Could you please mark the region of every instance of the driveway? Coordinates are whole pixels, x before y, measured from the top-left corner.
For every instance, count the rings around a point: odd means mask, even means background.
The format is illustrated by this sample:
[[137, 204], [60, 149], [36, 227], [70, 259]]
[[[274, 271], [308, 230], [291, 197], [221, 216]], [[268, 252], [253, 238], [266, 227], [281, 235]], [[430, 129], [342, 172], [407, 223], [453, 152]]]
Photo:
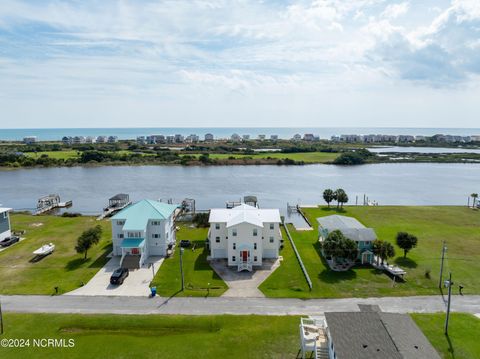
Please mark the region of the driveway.
[[[149, 285], [151, 281], [163, 262], [164, 257], [149, 257], [147, 268], [131, 269], [128, 276], [122, 285], [110, 285], [110, 277], [113, 271], [120, 267], [120, 257], [115, 256], [85, 285], [73, 291], [67, 293], [64, 295], [77, 296], [140, 296], [147, 297], [150, 293]], [[151, 266], [153, 263], [153, 270]]]
[[264, 259], [262, 267], [256, 268], [251, 272], [243, 271], [238, 273], [236, 267], [227, 267], [227, 260], [211, 260], [210, 265], [221, 278], [225, 281], [229, 288], [221, 297], [235, 297], [246, 298], [244, 297], [258, 298], [265, 297], [263, 293], [257, 287], [271, 274], [280, 266], [280, 260], [268, 260]]

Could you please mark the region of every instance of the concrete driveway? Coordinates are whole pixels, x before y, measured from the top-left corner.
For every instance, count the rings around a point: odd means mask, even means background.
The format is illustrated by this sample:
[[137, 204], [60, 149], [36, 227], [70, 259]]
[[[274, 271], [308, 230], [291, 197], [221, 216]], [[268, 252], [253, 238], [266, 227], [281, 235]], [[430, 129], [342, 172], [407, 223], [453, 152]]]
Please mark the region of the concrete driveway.
[[238, 273], [236, 267], [227, 267], [227, 260], [212, 260], [210, 264], [217, 274], [225, 281], [229, 288], [221, 297], [239, 297], [243, 298], [247, 297], [256, 298], [265, 297], [263, 293], [258, 288], [258, 287], [274, 270], [278, 268], [280, 264], [280, 260], [268, 260], [264, 259], [263, 264], [260, 268], [256, 268], [251, 272], [243, 271]]
[[[110, 285], [110, 277], [114, 270], [120, 267], [120, 257], [116, 256], [111, 259], [87, 284], [73, 291], [66, 293], [65, 295], [100, 296], [142, 296], [147, 297], [150, 293], [149, 285], [151, 281], [163, 262], [164, 257], [149, 257], [147, 268], [131, 269], [128, 276], [122, 285]], [[151, 266], [153, 263], [153, 270]]]

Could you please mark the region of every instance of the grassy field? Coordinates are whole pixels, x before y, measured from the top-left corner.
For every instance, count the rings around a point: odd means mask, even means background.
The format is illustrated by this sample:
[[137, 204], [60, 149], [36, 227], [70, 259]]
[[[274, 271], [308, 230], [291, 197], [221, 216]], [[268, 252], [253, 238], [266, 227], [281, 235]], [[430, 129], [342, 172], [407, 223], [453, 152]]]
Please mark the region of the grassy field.
[[480, 333], [480, 320], [471, 314], [457, 313], [452, 313], [450, 317], [449, 328], [449, 337], [445, 336], [444, 329], [445, 314], [440, 313], [436, 314], [413, 314], [411, 315], [415, 321], [442, 357], [446, 359], [476, 359], [480, 357], [480, 342], [478, 339], [478, 333]]
[[79, 156], [78, 151], [74, 150], [63, 150], [61, 151], [53, 151], [31, 152], [24, 152], [24, 155], [28, 157], [35, 158], [39, 158], [43, 155], [48, 155], [48, 157], [56, 159], [61, 159], [66, 160], [72, 158], [78, 158]]
[[182, 240], [190, 240], [195, 247], [195, 251], [190, 248], [185, 249], [183, 256], [183, 263], [185, 290], [181, 293], [180, 253], [180, 249], [178, 245], [173, 256], [165, 259], [154, 279], [152, 285], [156, 285], [159, 295], [167, 297], [176, 296], [220, 296], [228, 287], [219, 276], [215, 273], [206, 260], [208, 253], [204, 246], [208, 231], [208, 228], [195, 228], [188, 225], [181, 225], [180, 229], [177, 233], [177, 244]]
[[[25, 239], [0, 253], [0, 294], [54, 294], [54, 287], [58, 286], [60, 294], [80, 287], [81, 282], [86, 283], [107, 261], [106, 256], [111, 250], [111, 230], [109, 221], [97, 221], [92, 217], [84, 217], [66, 218], [54, 216], [35, 216], [20, 214], [15, 214], [11, 216], [13, 230], [26, 230]], [[104, 228], [101, 242], [89, 251], [87, 260], [83, 260], [83, 254], [77, 254], [74, 248], [78, 237], [84, 230], [92, 227], [99, 224]], [[37, 262], [33, 262], [33, 251], [50, 242], [55, 244], [56, 248], [54, 253]]]
[[[465, 294], [480, 294], [480, 280], [477, 275], [480, 271], [480, 213], [463, 207], [413, 207], [401, 206], [375, 207], [349, 206], [340, 214], [354, 217], [368, 227], [374, 228], [379, 238], [394, 243], [397, 231], [408, 231], [418, 236], [419, 242], [418, 247], [412, 250], [404, 260], [402, 250], [396, 247], [396, 257], [389, 260], [399, 265], [407, 271], [406, 282], [393, 284], [391, 278], [385, 274], [370, 267], [358, 267], [346, 272], [334, 272], [329, 269], [321, 256], [317, 239], [318, 231], [296, 231], [292, 226], [288, 226], [313, 283], [312, 291], [300, 290], [306, 281], [293, 266], [282, 269], [289, 274], [279, 275], [281, 268], [261, 286], [262, 291], [269, 297], [297, 297], [301, 298], [324, 297], [348, 297], [395, 296], [438, 294], [438, 281], [442, 242], [446, 241], [448, 249], [445, 264], [445, 273], [451, 270], [456, 283], [463, 285]], [[316, 218], [337, 213], [335, 209], [319, 208], [312, 209], [308, 208], [304, 210], [311, 223], [316, 225]], [[296, 258], [287, 251], [282, 266], [289, 262], [296, 262]], [[430, 270], [430, 279], [425, 275]]]
[[[216, 159], [225, 160], [232, 158], [232, 157], [236, 159], [252, 158], [253, 160], [258, 159], [265, 159], [269, 158], [278, 159], [290, 159], [296, 161], [302, 161], [306, 163], [325, 163], [333, 161], [337, 156], [338, 158], [339, 153], [317, 152], [286, 153], [272, 152], [268, 153], [261, 153], [249, 155], [237, 154], [219, 154], [213, 153], [208, 156], [212, 159]], [[197, 158], [201, 154], [196, 154]]]
[[294, 358], [298, 351], [298, 328], [299, 318], [291, 316], [278, 317], [272, 316], [175, 316], [148, 315], [143, 316], [99, 315], [90, 315], [16, 314], [6, 313], [5, 318], [5, 333], [1, 338], [48, 338], [73, 340], [75, 344], [73, 348], [0, 348], [0, 355], [3, 359], [24, 357], [39, 358], [145, 358], [191, 358], [195, 357], [218, 358]]

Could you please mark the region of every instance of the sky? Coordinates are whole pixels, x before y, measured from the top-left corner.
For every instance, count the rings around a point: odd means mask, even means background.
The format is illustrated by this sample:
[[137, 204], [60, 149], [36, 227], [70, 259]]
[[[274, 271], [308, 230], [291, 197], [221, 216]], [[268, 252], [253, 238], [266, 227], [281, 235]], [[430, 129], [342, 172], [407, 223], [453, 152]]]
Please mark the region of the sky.
[[180, 1], [93, 0], [0, 0], [0, 128], [99, 127], [444, 127], [480, 127], [480, 0], [419, 0], [403, 1], [371, 0], [189, 0]]

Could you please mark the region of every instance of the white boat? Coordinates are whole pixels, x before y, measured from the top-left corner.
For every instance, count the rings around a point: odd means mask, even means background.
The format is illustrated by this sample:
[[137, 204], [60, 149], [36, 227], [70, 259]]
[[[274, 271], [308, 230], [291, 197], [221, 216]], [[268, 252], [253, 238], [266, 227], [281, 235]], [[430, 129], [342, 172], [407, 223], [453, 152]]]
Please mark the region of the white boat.
[[53, 243], [49, 243], [49, 244], [44, 245], [38, 249], [33, 252], [34, 255], [41, 256], [45, 256], [54, 252], [55, 246]]

